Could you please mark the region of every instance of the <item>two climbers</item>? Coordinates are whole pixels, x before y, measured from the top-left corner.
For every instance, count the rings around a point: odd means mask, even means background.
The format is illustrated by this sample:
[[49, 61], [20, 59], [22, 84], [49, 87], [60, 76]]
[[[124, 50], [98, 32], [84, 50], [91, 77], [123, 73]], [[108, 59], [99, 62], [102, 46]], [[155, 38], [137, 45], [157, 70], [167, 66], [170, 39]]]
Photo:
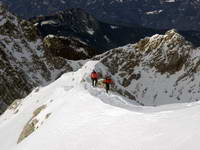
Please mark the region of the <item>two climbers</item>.
[[[92, 81], [92, 86], [95, 87], [97, 86], [98, 79], [98, 75], [96, 71], [94, 70], [93, 70], [90, 76]], [[104, 78], [103, 82], [105, 85], [106, 92], [107, 94], [110, 88], [110, 85], [112, 82], [111, 78], [107, 75], [106, 74], [105, 80]]]

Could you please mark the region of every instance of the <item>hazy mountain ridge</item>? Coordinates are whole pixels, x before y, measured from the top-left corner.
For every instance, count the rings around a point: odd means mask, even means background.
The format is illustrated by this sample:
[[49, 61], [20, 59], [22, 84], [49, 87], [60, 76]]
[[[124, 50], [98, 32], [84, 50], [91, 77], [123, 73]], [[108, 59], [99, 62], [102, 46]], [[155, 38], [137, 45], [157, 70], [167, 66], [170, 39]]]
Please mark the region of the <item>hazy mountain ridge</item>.
[[63, 10], [67, 8], [82, 8], [86, 10], [90, 13], [94, 15], [99, 19], [103, 21], [113, 23], [120, 24], [127, 24], [134, 25], [138, 24], [147, 27], [161, 29], [168, 29], [175, 28], [181, 30], [200, 30], [199, 25], [200, 21], [199, 14], [200, 2], [197, 0], [147, 0], [149, 1], [143, 0], [106, 0], [108, 1], [100, 0], [93, 1], [91, 0], [68, 0], [54, 1], [46, 0], [40, 1], [36, 0], [29, 2], [22, 0], [16, 1], [12, 0], [8, 2], [7, 0], [3, 0], [3, 2], [7, 3], [10, 9], [17, 14], [26, 17], [31, 17], [41, 15], [49, 15], [58, 11]]
[[103, 23], [82, 9], [65, 9], [67, 10], [57, 12], [56, 14], [50, 16], [36, 17], [29, 20], [34, 23], [40, 32], [41, 36], [44, 37], [50, 34], [57, 35], [55, 36], [75, 37], [79, 39], [88, 45], [97, 49], [98, 53], [104, 52], [112, 48], [118, 47], [127, 44], [136, 42], [142, 38], [146, 36], [150, 36], [156, 33], [161, 31], [139, 27], [128, 27], [112, 24]]
[[[113, 48], [114, 48], [128, 44], [138, 42], [142, 38], [156, 34], [163, 34], [167, 31], [163, 30], [156, 30], [139, 26], [135, 27], [127, 27], [119, 25], [104, 23], [98, 20], [94, 17], [86, 12], [82, 9], [66, 9], [68, 10], [57, 12], [56, 14], [49, 16], [35, 17], [30, 20], [35, 24], [39, 31], [41, 36], [44, 37], [50, 34], [56, 35], [57, 36], [74, 37], [85, 43], [90, 47], [95, 48], [98, 53], [101, 53]], [[199, 46], [200, 32], [192, 31], [177, 31], [182, 35], [188, 40], [192, 42], [195, 46]]]

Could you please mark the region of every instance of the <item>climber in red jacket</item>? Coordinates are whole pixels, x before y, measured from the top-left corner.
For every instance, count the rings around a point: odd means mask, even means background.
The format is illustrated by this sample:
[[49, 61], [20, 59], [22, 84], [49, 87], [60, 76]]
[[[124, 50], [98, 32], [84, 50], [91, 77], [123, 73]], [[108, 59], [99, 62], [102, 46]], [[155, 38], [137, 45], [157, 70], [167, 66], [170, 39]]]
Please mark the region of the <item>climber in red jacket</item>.
[[103, 81], [103, 82], [105, 85], [106, 92], [107, 94], [110, 88], [110, 85], [112, 82], [111, 78], [107, 76]]
[[98, 75], [94, 69], [90, 76], [92, 81], [92, 86], [94, 86], [92, 87], [97, 86], [98, 79]]

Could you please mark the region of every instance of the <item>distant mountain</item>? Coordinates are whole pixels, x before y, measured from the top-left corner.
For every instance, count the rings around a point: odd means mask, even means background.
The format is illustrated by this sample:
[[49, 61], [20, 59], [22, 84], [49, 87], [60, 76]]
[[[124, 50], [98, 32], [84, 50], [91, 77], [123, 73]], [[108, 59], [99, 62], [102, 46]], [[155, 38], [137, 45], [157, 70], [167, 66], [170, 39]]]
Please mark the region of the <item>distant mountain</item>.
[[156, 33], [161, 32], [159, 31], [145, 28], [141, 27], [126, 27], [118, 25], [104, 23], [100, 21], [99, 21], [94, 17], [86, 12], [82, 9], [68, 9], [64, 11], [61, 11], [55, 14], [50, 16], [36, 17], [30, 19], [31, 22], [35, 24], [39, 31], [42, 37], [44, 37], [50, 34], [56, 35], [57, 36], [72, 37], [76, 38], [90, 46], [95, 48], [97, 49], [99, 53], [101, 53], [107, 50], [130, 43], [133, 43], [137, 41], [146, 36], [150, 36]]
[[[86, 12], [82, 9], [67, 9], [67, 10], [59, 12], [53, 15], [49, 16], [44, 16], [31, 18], [30, 21], [35, 24], [39, 31], [39, 33], [43, 38], [50, 34], [58, 36], [71, 37], [76, 38], [83, 42], [89, 46], [97, 49], [97, 53], [101, 53], [113, 48], [125, 45], [130, 43], [134, 43], [147, 36], [151, 36], [158, 33], [164, 33], [167, 31], [161, 30], [157, 30], [141, 27], [140, 26], [136, 27], [127, 27], [119, 25], [111, 24], [104, 23], [98, 20], [94, 17]], [[186, 31], [179, 31], [179, 33], [186, 37], [186, 39], [190, 41], [195, 45], [200, 45], [199, 41], [200, 39], [200, 32]]]
[[55, 1], [49, 0], [34, 0], [30, 1], [24, 0], [1, 0], [6, 3], [7, 3], [10, 10], [23, 17], [28, 18], [35, 16], [42, 15], [49, 15], [61, 10], [68, 8], [82, 8], [84, 9], [99, 19], [106, 22], [118, 24], [125, 24], [133, 26], [137, 24], [150, 28], [163, 29], [168, 29], [175, 28], [179, 30], [196, 30], [200, 31], [200, 0], [94, 0], [59, 0]]

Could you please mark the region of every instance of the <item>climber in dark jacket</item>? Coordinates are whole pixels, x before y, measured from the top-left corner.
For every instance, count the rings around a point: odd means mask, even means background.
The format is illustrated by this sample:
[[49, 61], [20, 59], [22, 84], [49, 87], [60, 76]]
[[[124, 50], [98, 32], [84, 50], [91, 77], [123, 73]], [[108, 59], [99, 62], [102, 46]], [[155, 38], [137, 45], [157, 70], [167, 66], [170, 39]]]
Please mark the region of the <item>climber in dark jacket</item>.
[[106, 92], [107, 94], [110, 88], [110, 85], [112, 82], [111, 78], [107, 76], [103, 81], [103, 82], [105, 85]]
[[90, 76], [92, 81], [92, 86], [94, 86], [92, 87], [97, 86], [98, 79], [98, 75], [94, 69]]

